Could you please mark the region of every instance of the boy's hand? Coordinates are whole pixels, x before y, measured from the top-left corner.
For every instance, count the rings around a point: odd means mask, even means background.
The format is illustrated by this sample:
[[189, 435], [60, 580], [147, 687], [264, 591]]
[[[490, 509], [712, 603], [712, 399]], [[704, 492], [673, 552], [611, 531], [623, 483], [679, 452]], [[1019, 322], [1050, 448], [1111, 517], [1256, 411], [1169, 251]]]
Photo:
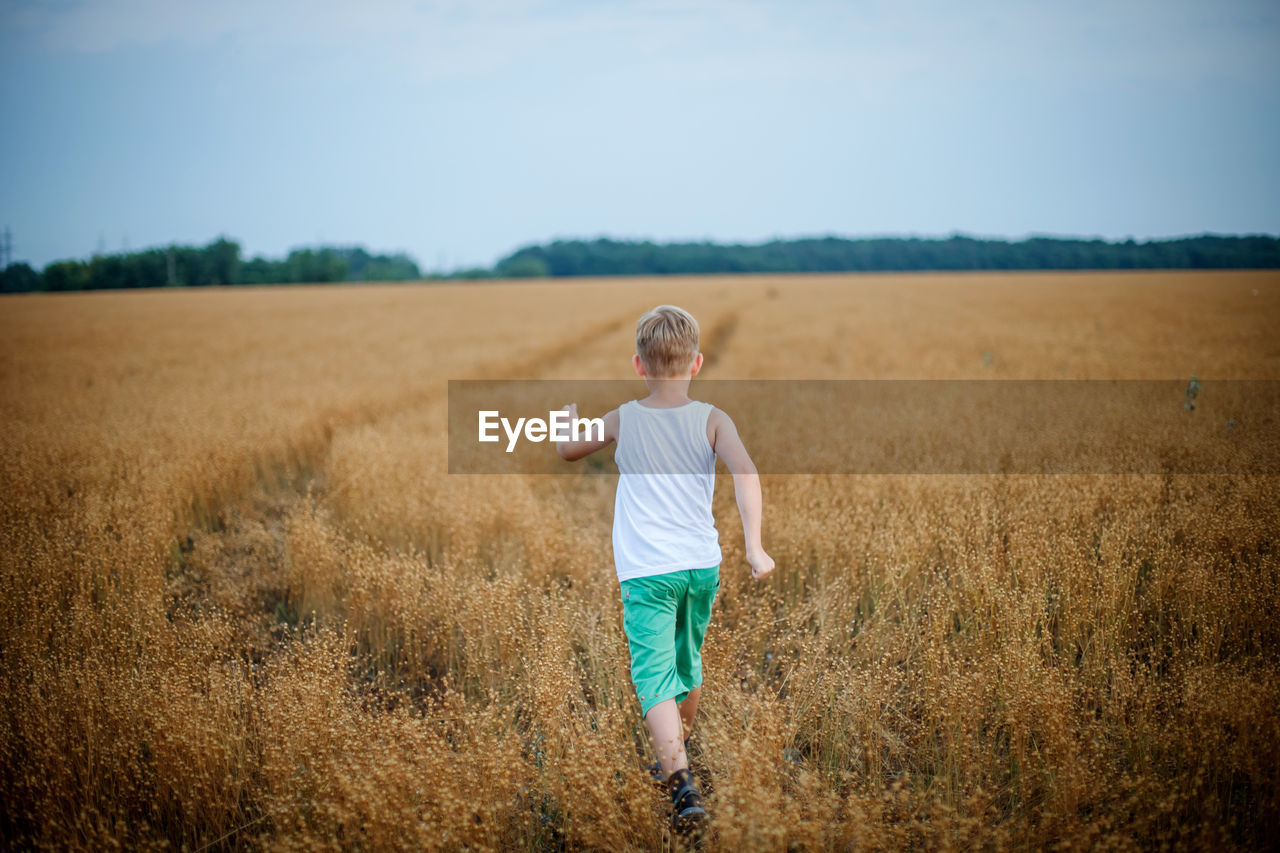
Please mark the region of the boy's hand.
[[756, 580], [760, 580], [767, 576], [775, 568], [775, 562], [767, 553], [762, 550], [751, 551], [746, 554], [747, 561], [751, 567], [752, 577]]
[[561, 410], [567, 412], [570, 418], [574, 419], [578, 418], [578, 412], [576, 403], [571, 403], [562, 407]]

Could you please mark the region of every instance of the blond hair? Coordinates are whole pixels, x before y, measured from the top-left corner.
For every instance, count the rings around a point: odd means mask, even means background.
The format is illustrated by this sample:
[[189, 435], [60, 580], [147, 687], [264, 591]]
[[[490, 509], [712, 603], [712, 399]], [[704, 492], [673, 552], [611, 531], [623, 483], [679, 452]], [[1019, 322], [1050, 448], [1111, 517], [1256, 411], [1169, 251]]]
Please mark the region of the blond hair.
[[681, 308], [670, 305], [661, 305], [647, 312], [638, 319], [636, 331], [636, 349], [647, 375], [656, 378], [666, 378], [676, 376], [689, 368], [696, 357], [699, 349], [699, 327], [693, 316]]

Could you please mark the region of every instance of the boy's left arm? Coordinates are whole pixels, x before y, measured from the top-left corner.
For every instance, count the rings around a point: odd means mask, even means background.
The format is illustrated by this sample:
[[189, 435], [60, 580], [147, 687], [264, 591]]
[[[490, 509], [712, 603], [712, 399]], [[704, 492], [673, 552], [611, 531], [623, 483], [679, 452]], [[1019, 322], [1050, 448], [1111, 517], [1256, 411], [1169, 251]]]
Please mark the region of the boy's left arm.
[[[607, 446], [616, 440], [618, 434], [619, 418], [618, 412], [616, 408], [603, 416], [604, 430], [602, 439], [586, 438], [556, 442], [557, 453], [564, 459], [568, 461], [577, 461]], [[576, 403], [572, 403], [561, 408], [568, 413], [571, 421], [577, 419], [578, 415]]]
[[759, 475], [731, 419], [721, 410], [713, 409], [708, 422], [708, 438], [714, 452], [726, 465], [733, 477], [736, 499], [743, 525], [746, 551], [745, 555], [754, 579], [759, 580], [767, 576], [775, 567], [775, 561], [764, 550], [761, 541], [762, 498]]

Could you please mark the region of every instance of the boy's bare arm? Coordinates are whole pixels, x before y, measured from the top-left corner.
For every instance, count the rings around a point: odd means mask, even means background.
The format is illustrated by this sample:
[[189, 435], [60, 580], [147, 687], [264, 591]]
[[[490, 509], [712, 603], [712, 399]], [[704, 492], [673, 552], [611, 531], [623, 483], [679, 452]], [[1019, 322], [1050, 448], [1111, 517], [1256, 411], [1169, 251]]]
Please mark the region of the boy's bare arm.
[[747, 560], [751, 567], [753, 577], [758, 580], [768, 575], [774, 568], [775, 562], [764, 550], [761, 542], [762, 496], [758, 472], [739, 436], [735, 426], [727, 414], [718, 409], [714, 409], [708, 421], [708, 438], [717, 456], [724, 461], [733, 477], [736, 499], [743, 525]]
[[[576, 461], [583, 458], [615, 441], [618, 433], [619, 417], [617, 408], [603, 416], [604, 425], [604, 434], [602, 439], [586, 438], [575, 440], [556, 442], [556, 450], [561, 457], [568, 461]], [[562, 410], [568, 412], [571, 420], [578, 418], [577, 405], [573, 403], [562, 407]]]

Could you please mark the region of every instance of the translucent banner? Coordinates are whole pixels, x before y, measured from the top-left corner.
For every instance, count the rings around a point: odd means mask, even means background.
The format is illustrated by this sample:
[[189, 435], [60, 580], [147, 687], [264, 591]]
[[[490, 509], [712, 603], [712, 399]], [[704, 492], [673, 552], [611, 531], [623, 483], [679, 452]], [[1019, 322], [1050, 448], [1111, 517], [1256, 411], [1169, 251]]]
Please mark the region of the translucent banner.
[[[759, 471], [765, 474], [1280, 474], [1280, 382], [1256, 380], [693, 380], [688, 395], [715, 405], [731, 417]], [[555, 380], [453, 380], [449, 382], [449, 472], [460, 474], [617, 474], [611, 444], [579, 463], [564, 462], [556, 452], [554, 440], [599, 429], [596, 419], [625, 402], [648, 396], [645, 384], [640, 381]], [[576, 402], [580, 422], [574, 425], [560, 409]], [[693, 473], [667, 469], [634, 473], [665, 474]]]

